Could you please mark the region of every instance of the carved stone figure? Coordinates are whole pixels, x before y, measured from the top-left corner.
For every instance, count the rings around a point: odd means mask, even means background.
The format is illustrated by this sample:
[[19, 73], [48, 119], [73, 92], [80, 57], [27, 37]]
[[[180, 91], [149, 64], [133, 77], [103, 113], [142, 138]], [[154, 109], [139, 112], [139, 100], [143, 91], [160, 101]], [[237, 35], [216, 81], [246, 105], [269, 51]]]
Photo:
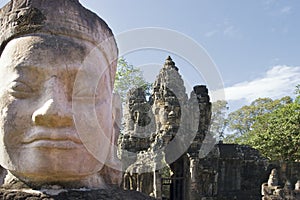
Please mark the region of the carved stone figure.
[[1, 29], [0, 38], [0, 79], [1, 83], [0, 94], [0, 163], [9, 173], [5, 180], [6, 187], [11, 187], [14, 183], [18, 182], [33, 188], [40, 188], [49, 185], [58, 185], [68, 188], [88, 187], [93, 188], [104, 188], [107, 182], [118, 185], [119, 179], [117, 170], [110, 170], [110, 166], [117, 169], [118, 163], [112, 148], [116, 140], [113, 128], [113, 97], [112, 92], [118, 51], [112, 32], [105, 22], [93, 13], [81, 6], [78, 0], [13, 0], [0, 10], [0, 25]]
[[153, 86], [153, 93], [151, 96], [152, 106], [152, 110], [154, 114], [154, 118], [156, 123], [156, 130], [154, 136], [155, 137], [154, 141], [151, 145], [154, 151], [163, 148], [178, 134], [179, 128], [184, 129], [183, 115], [183, 110], [187, 105], [187, 101], [188, 99], [182, 78], [178, 71], [179, 69], [175, 65], [175, 61], [174, 63], [170, 56], [166, 60], [163, 67], [157, 77]]
[[272, 169], [271, 173], [268, 180], [268, 186], [270, 187], [274, 186], [278, 186], [278, 180], [279, 182], [278, 178], [278, 174], [277, 169]]
[[295, 190], [300, 190], [300, 180], [298, 180], [295, 185]]
[[295, 191], [293, 188], [291, 182], [287, 179], [284, 184], [284, 187], [283, 187], [278, 184], [279, 180], [279, 177], [276, 169], [273, 169], [269, 177], [268, 183], [266, 183], [262, 184], [262, 196], [263, 194], [262, 200], [287, 200], [285, 199], [291, 200], [295, 200], [300, 199], [300, 193], [297, 189], [297, 182], [295, 186]]

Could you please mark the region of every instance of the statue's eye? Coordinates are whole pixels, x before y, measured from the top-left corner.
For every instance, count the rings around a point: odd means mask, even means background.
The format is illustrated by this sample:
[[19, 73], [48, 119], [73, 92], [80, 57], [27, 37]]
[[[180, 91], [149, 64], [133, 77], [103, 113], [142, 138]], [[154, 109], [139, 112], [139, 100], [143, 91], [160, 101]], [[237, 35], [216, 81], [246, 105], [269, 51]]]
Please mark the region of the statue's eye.
[[26, 84], [22, 82], [18, 82], [16, 81], [12, 83], [11, 88], [11, 93], [14, 97], [22, 99], [31, 97], [32, 96], [34, 92], [32, 88]]

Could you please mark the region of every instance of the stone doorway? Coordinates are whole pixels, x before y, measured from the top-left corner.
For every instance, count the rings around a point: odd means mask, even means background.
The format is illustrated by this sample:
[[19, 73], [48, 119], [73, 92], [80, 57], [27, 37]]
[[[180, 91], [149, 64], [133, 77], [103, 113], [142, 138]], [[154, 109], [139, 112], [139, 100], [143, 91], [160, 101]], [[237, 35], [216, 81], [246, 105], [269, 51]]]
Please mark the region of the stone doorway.
[[165, 200], [184, 200], [184, 177], [177, 177], [173, 178], [162, 178], [162, 187], [163, 195], [162, 199]]

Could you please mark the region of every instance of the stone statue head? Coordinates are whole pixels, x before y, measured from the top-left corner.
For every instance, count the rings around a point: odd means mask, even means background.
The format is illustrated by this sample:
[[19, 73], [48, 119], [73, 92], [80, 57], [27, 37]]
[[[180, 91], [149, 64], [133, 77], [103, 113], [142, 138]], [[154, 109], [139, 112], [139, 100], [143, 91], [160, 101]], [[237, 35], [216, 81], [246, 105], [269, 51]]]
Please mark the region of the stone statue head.
[[93, 13], [81, 6], [78, 0], [13, 0], [0, 10], [0, 111], [0, 165], [9, 170], [9, 176], [6, 181], [18, 180], [32, 187], [40, 187], [53, 184], [65, 187], [88, 187], [99, 188], [104, 187], [109, 172], [107, 166], [116, 164], [112, 147], [115, 140], [113, 125], [113, 97], [112, 93], [117, 57], [117, 47], [111, 31], [107, 24]]

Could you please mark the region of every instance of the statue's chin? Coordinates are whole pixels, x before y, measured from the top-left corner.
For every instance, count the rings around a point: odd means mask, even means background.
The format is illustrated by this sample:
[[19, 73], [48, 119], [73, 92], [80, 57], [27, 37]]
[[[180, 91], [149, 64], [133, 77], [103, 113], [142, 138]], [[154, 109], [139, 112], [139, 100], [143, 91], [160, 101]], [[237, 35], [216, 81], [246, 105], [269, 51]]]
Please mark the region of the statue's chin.
[[35, 189], [72, 189], [85, 188], [102, 189], [106, 188], [106, 185], [104, 181], [102, 175], [101, 177], [99, 173], [92, 174], [92, 175], [77, 177], [70, 178], [66, 178], [63, 180], [59, 179], [55, 180], [53, 178], [45, 177], [32, 177], [28, 176], [25, 174], [20, 174], [13, 172], [9, 172], [5, 179], [5, 181], [3, 187], [7, 189], [22, 189], [26, 188]]
[[15, 177], [26, 183], [31, 183], [39, 185], [46, 183], [54, 184], [59, 183], [67, 183], [84, 181], [90, 182], [90, 180], [88, 181], [87, 180], [95, 177], [102, 168], [103, 164], [96, 160], [83, 146], [79, 148], [69, 148], [64, 149], [55, 147], [56, 148], [36, 148], [32, 147], [28, 148], [22, 148], [16, 153], [11, 158], [13, 164], [12, 168], [8, 168]]

